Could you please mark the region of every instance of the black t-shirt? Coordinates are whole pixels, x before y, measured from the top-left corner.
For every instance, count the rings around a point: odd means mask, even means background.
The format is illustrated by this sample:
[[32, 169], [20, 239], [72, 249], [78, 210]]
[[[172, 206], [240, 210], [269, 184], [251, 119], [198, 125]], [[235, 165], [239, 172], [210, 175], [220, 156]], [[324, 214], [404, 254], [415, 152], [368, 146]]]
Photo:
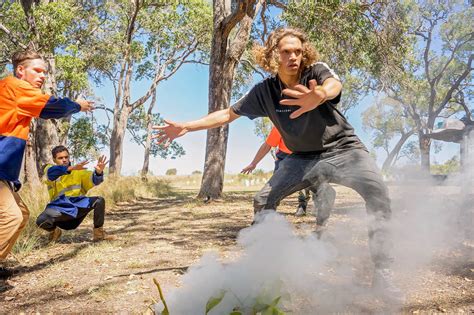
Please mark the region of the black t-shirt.
[[[269, 117], [275, 126], [280, 132], [287, 147], [295, 153], [320, 153], [333, 149], [365, 148], [360, 139], [356, 136], [352, 127], [336, 107], [340, 100], [341, 94], [310, 111], [303, 114], [294, 120], [289, 117], [292, 112], [298, 110], [299, 106], [280, 105], [279, 101], [283, 98], [289, 98], [282, 94], [283, 84], [277, 76], [272, 76], [255, 85], [249, 92], [232, 106], [233, 111], [239, 115], [246, 116], [252, 119], [259, 117]], [[318, 85], [322, 85], [325, 80], [329, 78], [339, 79], [332, 69], [322, 62], [318, 62], [303, 71], [299, 83], [308, 86], [311, 79], [315, 79]]]

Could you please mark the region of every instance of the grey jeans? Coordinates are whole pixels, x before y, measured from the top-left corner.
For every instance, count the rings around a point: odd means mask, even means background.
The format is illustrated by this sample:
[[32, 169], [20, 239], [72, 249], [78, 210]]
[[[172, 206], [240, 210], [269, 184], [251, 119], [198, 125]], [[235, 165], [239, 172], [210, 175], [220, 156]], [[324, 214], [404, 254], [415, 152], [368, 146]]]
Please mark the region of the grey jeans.
[[392, 260], [389, 254], [391, 242], [387, 224], [391, 216], [390, 200], [387, 188], [383, 181], [381, 174], [374, 161], [366, 151], [361, 148], [328, 152], [318, 155], [307, 155], [293, 154], [281, 161], [278, 169], [262, 189], [254, 198], [254, 207], [255, 213], [265, 209], [275, 209], [283, 198], [295, 192], [308, 187], [314, 192], [324, 207], [324, 200], [327, 200], [328, 188], [328, 183], [336, 183], [354, 189], [366, 201], [366, 209], [369, 216], [369, 245], [372, 258], [377, 268], [386, 268]]

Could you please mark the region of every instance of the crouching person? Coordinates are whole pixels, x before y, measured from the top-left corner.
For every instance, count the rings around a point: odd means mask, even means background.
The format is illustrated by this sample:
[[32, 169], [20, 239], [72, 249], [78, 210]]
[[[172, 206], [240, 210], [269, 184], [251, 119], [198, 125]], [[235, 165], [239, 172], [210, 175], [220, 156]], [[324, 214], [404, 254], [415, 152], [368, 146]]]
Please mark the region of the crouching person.
[[83, 221], [90, 211], [94, 210], [94, 218], [93, 241], [112, 240], [117, 238], [111, 235], [107, 235], [103, 229], [105, 212], [105, 200], [101, 197], [87, 197], [86, 194], [91, 188], [102, 183], [104, 177], [103, 172], [107, 162], [105, 156], [100, 156], [94, 172], [88, 170], [84, 167], [89, 161], [85, 161], [72, 166], [70, 162], [69, 153], [67, 148], [63, 146], [58, 146], [52, 149], [52, 156], [56, 165], [47, 165], [45, 171], [47, 178], [46, 183], [47, 183], [50, 202], [36, 220], [38, 227], [50, 232], [49, 239], [54, 242], [58, 240], [61, 235], [61, 229], [66, 230], [72, 230], [77, 228]]

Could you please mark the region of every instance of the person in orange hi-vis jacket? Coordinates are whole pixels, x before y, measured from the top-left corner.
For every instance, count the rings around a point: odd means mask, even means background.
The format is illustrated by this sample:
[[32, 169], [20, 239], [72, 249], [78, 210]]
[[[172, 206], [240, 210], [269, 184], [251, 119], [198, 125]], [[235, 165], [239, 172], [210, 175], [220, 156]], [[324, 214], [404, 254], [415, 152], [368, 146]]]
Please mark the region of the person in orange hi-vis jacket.
[[[60, 98], [42, 93], [41, 88], [46, 79], [47, 68], [45, 62], [37, 52], [29, 50], [15, 52], [12, 57], [13, 75], [0, 80], [0, 263], [7, 257], [20, 233], [28, 221], [29, 212], [17, 192], [20, 188], [19, 176], [25, 149], [29, 133], [29, 127], [31, 119], [38, 117], [46, 119], [61, 118], [82, 111], [88, 111], [93, 110], [93, 103], [85, 100], [79, 100], [73, 101], [67, 98]], [[1, 265], [0, 270], [0, 278], [8, 278], [14, 273]]]

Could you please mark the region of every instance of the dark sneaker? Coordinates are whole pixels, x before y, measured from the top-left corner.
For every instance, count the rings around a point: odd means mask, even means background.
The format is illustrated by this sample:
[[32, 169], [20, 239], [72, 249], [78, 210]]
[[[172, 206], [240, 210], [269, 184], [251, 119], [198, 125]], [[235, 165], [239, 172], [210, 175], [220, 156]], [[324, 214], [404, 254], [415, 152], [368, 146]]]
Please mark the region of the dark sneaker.
[[0, 279], [5, 279], [10, 277], [13, 276], [14, 272], [13, 270], [3, 267], [0, 267]]
[[382, 299], [386, 302], [394, 304], [403, 304], [406, 300], [405, 296], [401, 290], [394, 284], [393, 279], [393, 273], [391, 269], [387, 268], [376, 268], [374, 271], [372, 286], [372, 288], [375, 292]]
[[306, 215], [306, 209], [301, 206], [300, 205], [294, 215], [297, 217], [301, 217]]

